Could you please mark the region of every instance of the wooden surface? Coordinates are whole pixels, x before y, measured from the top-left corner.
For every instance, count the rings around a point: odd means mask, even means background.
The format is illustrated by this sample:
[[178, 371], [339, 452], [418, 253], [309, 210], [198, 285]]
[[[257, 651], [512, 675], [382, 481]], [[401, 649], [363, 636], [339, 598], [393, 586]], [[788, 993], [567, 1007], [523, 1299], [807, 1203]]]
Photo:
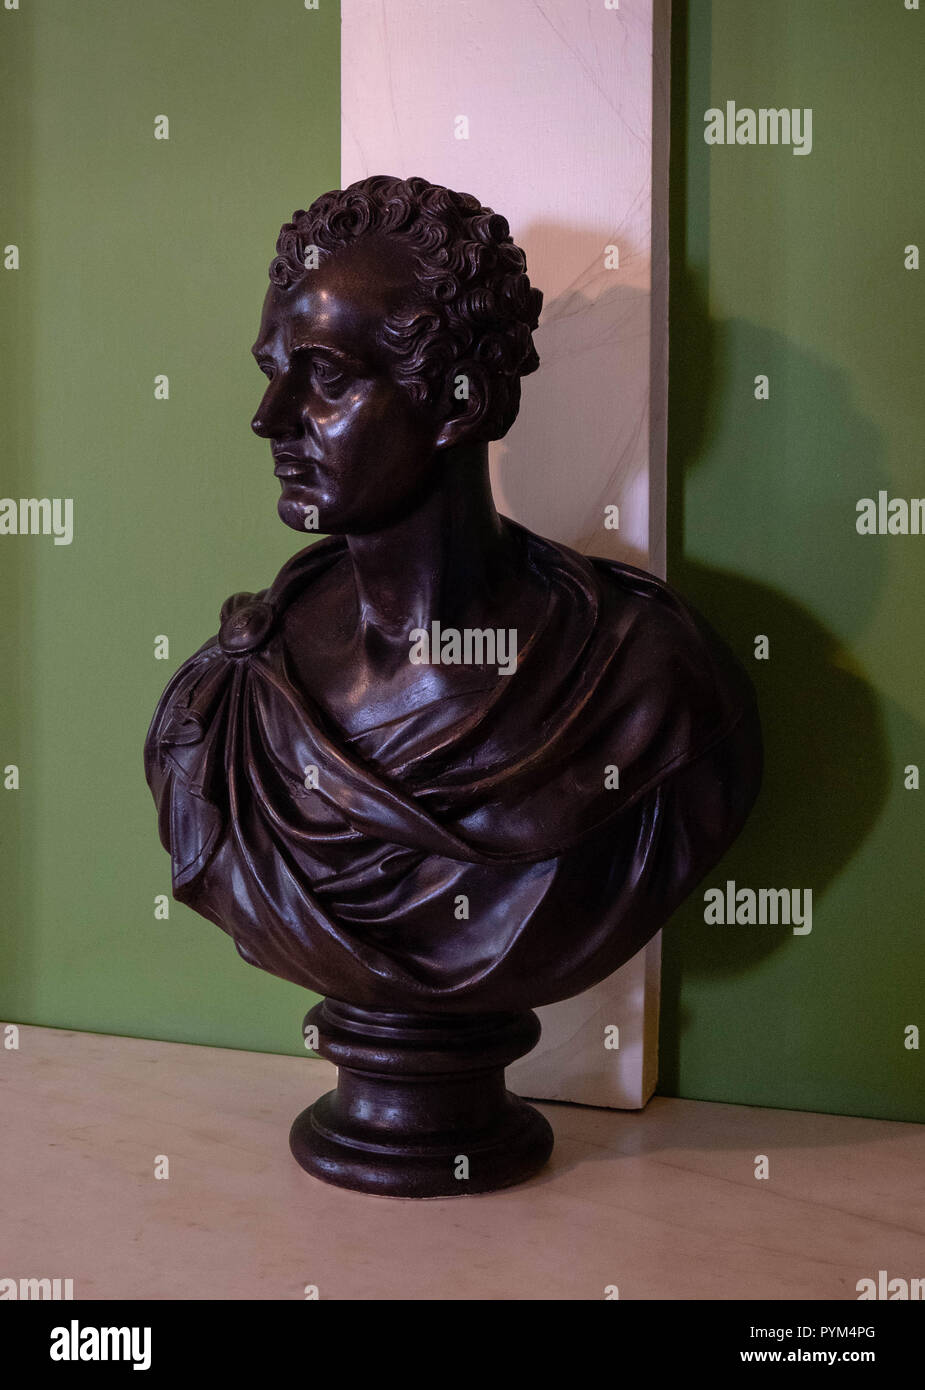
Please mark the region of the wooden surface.
[[[331, 1085], [333, 1072], [326, 1062], [23, 1026], [18, 1051], [0, 1050], [2, 1213], [0, 1217], [0, 1278], [73, 1278], [76, 1298], [302, 1299], [309, 1284], [327, 1299], [603, 1299], [606, 1285], [618, 1285], [620, 1299], [857, 1298], [856, 1282], [881, 1270], [905, 1278], [925, 1276], [925, 1130], [922, 1126], [657, 1098], [640, 1114], [544, 1103], [558, 1140], [550, 1168], [521, 1187], [486, 1196], [418, 1202], [364, 1196], [321, 1184], [301, 1171], [288, 1152], [287, 1133], [294, 1114]], [[770, 1179], [755, 1180], [755, 1157], [769, 1157]], [[154, 1179], [157, 1155], [169, 1157], [169, 1179]]]

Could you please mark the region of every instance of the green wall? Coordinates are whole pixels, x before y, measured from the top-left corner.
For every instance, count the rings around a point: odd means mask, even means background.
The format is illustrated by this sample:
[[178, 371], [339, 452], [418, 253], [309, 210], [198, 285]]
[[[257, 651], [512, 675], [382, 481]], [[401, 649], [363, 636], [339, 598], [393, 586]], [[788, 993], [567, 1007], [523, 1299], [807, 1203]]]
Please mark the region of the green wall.
[[[20, 246], [21, 269], [0, 272], [5, 367], [0, 387], [5, 428], [0, 495], [75, 498], [75, 540], [58, 547], [46, 536], [0, 537], [3, 595], [1, 765], [20, 765], [21, 789], [0, 791], [4, 909], [0, 948], [0, 1018], [73, 1028], [251, 1048], [298, 1051], [306, 993], [244, 965], [223, 933], [174, 902], [167, 922], [154, 919], [154, 896], [169, 892], [170, 861], [158, 843], [154, 807], [142, 774], [142, 744], [154, 705], [171, 672], [217, 628], [219, 605], [230, 592], [265, 585], [293, 549], [292, 536], [278, 521], [268, 448], [248, 428], [264, 381], [250, 356], [279, 224], [339, 179], [339, 14], [333, 2], [314, 13], [289, 0], [233, 5], [226, 0], [23, 0], [19, 12], [0, 9], [6, 180], [0, 243]], [[154, 660], [154, 638], [170, 637], [170, 661]], [[154, 378], [169, 376], [169, 401], [154, 400]], [[169, 116], [169, 141], [153, 138], [158, 115]]]
[[[925, 496], [922, 271], [904, 269], [904, 247], [924, 243], [925, 15], [895, 0], [691, 0], [674, 11], [669, 577], [725, 633], [751, 669], [759, 694], [767, 747], [766, 788], [742, 840], [704, 884], [813, 889], [813, 932], [797, 937], [787, 927], [705, 924], [702, 890], [683, 908], [666, 934], [660, 1090], [667, 1094], [908, 1119], [925, 1119], [922, 1052], [905, 1048], [905, 1026], [925, 1028], [924, 791], [904, 789], [904, 767], [925, 764], [925, 535], [858, 535], [855, 506], [860, 498]], [[703, 113], [730, 100], [740, 107], [812, 107], [814, 149], [803, 157], [782, 146], [707, 146]], [[770, 637], [770, 660], [753, 659], [755, 635]], [[770, 399], [755, 400], [754, 378], [770, 377]]]

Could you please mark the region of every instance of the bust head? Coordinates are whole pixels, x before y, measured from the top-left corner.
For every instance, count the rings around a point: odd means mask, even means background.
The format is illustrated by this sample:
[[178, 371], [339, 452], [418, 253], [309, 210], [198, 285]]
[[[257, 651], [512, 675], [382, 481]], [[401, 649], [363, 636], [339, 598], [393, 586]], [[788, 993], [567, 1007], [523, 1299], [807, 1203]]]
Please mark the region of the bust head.
[[287, 524], [302, 531], [311, 505], [317, 506], [320, 530], [360, 535], [386, 527], [406, 513], [439, 475], [444, 450], [482, 447], [507, 433], [517, 415], [521, 378], [540, 365], [532, 340], [543, 295], [529, 284], [523, 251], [512, 242], [507, 221], [472, 197], [425, 181], [376, 176], [324, 195], [281, 228], [254, 354], [270, 381], [251, 426], [271, 442], [282, 489], [278, 512]]

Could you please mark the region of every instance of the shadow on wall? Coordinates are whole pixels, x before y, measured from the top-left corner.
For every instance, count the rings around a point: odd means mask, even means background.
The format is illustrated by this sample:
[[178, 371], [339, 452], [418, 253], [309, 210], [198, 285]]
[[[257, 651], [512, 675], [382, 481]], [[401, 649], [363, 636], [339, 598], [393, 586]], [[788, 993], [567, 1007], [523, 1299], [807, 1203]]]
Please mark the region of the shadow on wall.
[[[878, 591], [883, 550], [854, 544], [854, 500], [884, 486], [880, 432], [858, 411], [845, 374], [775, 333], [743, 320], [712, 320], [698, 277], [683, 270], [672, 285], [672, 362], [669, 431], [668, 580], [708, 618], [743, 660], [757, 687], [765, 742], [765, 781], [756, 808], [739, 841], [676, 915], [664, 938], [659, 1091], [670, 1094], [680, 1085], [680, 1040], [688, 1020], [680, 998], [685, 977], [737, 975], [793, 938], [790, 927], [728, 931], [703, 923], [704, 887], [734, 879], [739, 886], [812, 888], [814, 905], [873, 828], [885, 803], [891, 772], [878, 697], [834, 633], [789, 594], [751, 578], [707, 566], [694, 553], [704, 538], [685, 533], [685, 488], [698, 489], [698, 517], [715, 516], [717, 533], [747, 516], [750, 553], [766, 571], [777, 555], [792, 574], [787, 547], [795, 546], [803, 570], [812, 567], [812, 585], [847, 637], [861, 628]], [[768, 373], [782, 414], [757, 444], [751, 432], [746, 456], [736, 427], [742, 411], [756, 408], [753, 395], [754, 375]], [[754, 660], [754, 637], [761, 632], [770, 638], [771, 660]]]
[[[523, 380], [521, 412], [510, 434], [492, 449], [494, 489], [499, 510], [532, 530], [579, 551], [645, 567], [648, 530], [648, 438], [650, 294], [628, 283], [649, 259], [619, 236], [620, 270], [605, 269], [604, 252], [610, 238], [597, 230], [543, 222], [532, 226], [523, 238], [532, 280], [543, 290], [541, 266], [554, 263], [582, 265], [571, 284], [554, 298], [546, 298], [535, 340], [540, 359], [539, 371]], [[615, 503], [620, 507], [620, 530], [604, 528], [605, 506]]]

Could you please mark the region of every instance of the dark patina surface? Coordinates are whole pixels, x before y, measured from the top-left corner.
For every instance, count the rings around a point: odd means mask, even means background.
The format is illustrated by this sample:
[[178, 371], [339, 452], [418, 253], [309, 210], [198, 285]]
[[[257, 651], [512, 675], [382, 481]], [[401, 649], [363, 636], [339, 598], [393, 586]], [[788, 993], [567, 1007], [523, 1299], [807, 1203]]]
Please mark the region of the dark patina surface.
[[[230, 934], [244, 960], [327, 996], [305, 1021], [340, 1069], [339, 1087], [295, 1121], [291, 1147], [302, 1165], [328, 1181], [390, 1195], [433, 1196], [488, 1190], [526, 1177], [547, 1159], [553, 1141], [545, 1119], [504, 1090], [503, 1067], [536, 1043], [531, 1008], [576, 994], [615, 971], [649, 940], [740, 832], [761, 783], [761, 738], [753, 690], [739, 663], [712, 629], [664, 582], [624, 564], [584, 557], [497, 514], [488, 479], [488, 442], [505, 434], [518, 412], [521, 377], [539, 365], [532, 340], [541, 304], [505, 220], [470, 197], [425, 183], [378, 177], [324, 196], [281, 230], [254, 354], [270, 380], [252, 427], [271, 443], [283, 522], [327, 534], [289, 560], [266, 591], [232, 596], [222, 609], [219, 632], [182, 665], [164, 692], [148, 733], [144, 763], [173, 867], [173, 894]], [[518, 659], [510, 674], [487, 662], [419, 665], [408, 659], [412, 633], [514, 631]]]

